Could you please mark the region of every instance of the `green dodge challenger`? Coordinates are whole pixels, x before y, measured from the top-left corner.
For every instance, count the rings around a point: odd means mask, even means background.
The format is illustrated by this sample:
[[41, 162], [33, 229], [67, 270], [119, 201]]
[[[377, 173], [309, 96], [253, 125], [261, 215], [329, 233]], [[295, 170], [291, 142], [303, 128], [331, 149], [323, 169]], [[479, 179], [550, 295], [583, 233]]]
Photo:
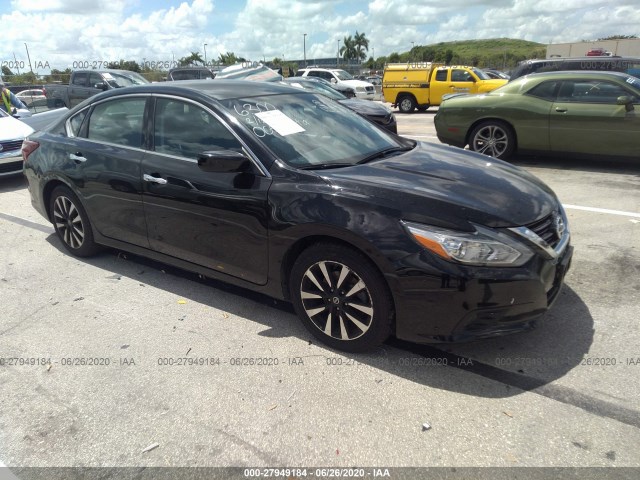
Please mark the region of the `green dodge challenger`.
[[483, 153], [501, 159], [506, 159], [517, 151], [524, 153], [550, 153], [582, 157], [640, 159], [640, 79], [624, 73], [587, 71], [567, 71], [532, 74], [518, 79], [489, 93], [480, 95], [451, 95], [441, 105], [434, 119], [438, 137], [441, 142]]

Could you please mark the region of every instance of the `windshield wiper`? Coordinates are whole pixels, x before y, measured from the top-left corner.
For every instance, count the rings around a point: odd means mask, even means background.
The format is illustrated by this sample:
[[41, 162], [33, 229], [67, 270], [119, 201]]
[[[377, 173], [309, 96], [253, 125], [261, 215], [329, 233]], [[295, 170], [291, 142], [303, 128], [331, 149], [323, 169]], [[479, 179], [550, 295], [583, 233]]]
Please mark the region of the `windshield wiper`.
[[302, 170], [317, 170], [348, 167], [355, 165], [352, 163], [323, 163], [321, 164], [315, 164], [299, 167], [298, 168]]
[[384, 158], [396, 153], [404, 152], [412, 150], [415, 147], [411, 146], [412, 147], [394, 147], [382, 150], [368, 156], [361, 160], [356, 163], [358, 164], [364, 164], [374, 160]]

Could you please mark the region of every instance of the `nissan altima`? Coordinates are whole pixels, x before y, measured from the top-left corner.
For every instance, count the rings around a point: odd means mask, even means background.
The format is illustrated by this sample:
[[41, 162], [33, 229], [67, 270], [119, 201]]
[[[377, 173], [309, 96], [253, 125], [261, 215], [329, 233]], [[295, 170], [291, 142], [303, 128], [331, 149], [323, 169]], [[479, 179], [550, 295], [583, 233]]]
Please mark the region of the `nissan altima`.
[[442, 142], [460, 147], [469, 145], [469, 149], [505, 160], [516, 152], [551, 153], [588, 158], [613, 158], [640, 160], [640, 79], [624, 73], [593, 71], [570, 71], [538, 73], [519, 78], [487, 94], [452, 96], [441, 105], [434, 119], [437, 135]]
[[543, 182], [515, 166], [451, 147], [417, 142], [396, 136], [325, 96], [280, 84], [222, 80], [152, 84], [105, 92], [83, 102], [46, 130], [30, 134], [23, 144], [24, 167], [33, 206], [52, 223], [63, 246], [74, 256], [94, 255], [104, 246], [125, 250], [292, 302], [300, 319], [311, 333], [331, 347], [348, 351], [361, 351], [376, 346], [392, 335], [415, 342], [453, 341], [504, 334], [532, 328], [557, 298], [572, 257], [567, 219], [558, 198]]

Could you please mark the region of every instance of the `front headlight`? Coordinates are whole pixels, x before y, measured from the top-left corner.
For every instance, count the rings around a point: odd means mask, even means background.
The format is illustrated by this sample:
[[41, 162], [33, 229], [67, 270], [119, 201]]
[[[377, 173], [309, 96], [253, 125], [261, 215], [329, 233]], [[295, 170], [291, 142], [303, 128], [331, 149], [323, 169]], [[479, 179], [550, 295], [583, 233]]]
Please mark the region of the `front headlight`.
[[475, 226], [476, 232], [460, 232], [408, 222], [403, 222], [406, 229], [419, 244], [433, 253], [449, 261], [453, 261], [471, 265], [484, 266], [520, 266], [527, 262], [533, 255], [532, 251], [507, 235], [485, 227]]

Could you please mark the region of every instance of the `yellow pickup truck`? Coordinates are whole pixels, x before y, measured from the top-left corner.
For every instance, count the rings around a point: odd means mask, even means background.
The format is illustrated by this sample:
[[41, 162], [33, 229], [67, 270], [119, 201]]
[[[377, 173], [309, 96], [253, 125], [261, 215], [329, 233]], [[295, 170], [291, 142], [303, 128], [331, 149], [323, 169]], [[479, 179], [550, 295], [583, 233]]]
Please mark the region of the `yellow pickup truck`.
[[492, 79], [482, 71], [474, 67], [464, 66], [446, 66], [429, 62], [416, 62], [412, 63], [395, 63], [385, 65], [382, 84], [382, 90], [385, 101], [398, 108], [400, 112], [407, 113], [413, 112], [414, 110], [423, 111], [427, 109], [432, 105], [440, 105], [445, 94], [460, 93], [485, 93], [495, 89], [507, 83], [507, 80], [497, 79]]

